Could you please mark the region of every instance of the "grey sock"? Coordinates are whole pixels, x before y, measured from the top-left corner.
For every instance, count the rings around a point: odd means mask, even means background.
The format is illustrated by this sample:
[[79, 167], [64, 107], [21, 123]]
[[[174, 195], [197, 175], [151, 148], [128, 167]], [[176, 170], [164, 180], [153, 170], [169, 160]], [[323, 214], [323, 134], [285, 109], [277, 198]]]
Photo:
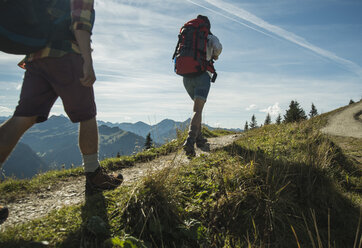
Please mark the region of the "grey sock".
[[96, 154], [86, 155], [82, 154], [83, 160], [83, 164], [85, 173], [86, 172], [94, 172], [100, 165], [98, 159], [98, 153], [94, 153]]

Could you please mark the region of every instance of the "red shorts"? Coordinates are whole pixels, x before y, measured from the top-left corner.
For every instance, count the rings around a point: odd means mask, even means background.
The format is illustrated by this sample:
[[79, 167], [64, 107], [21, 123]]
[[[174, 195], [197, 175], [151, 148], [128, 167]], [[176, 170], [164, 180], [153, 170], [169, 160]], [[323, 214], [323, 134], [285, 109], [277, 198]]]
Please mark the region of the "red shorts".
[[46, 120], [53, 105], [57, 98], [61, 97], [65, 111], [72, 122], [79, 122], [89, 120], [96, 116], [96, 104], [95, 104], [93, 87], [86, 87], [81, 84], [79, 79], [83, 76], [83, 60], [80, 54], [70, 53], [60, 58], [47, 58], [36, 60], [26, 64], [26, 70], [24, 78], [19, 102], [15, 111], [14, 116], [24, 116], [22, 117], [38, 116], [37, 122], [42, 122]]

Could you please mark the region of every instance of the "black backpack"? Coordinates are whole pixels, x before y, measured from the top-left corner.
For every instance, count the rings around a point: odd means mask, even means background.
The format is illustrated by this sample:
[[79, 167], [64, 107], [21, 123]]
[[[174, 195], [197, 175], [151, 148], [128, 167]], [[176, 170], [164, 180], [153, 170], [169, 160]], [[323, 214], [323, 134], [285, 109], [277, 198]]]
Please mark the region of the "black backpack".
[[71, 23], [70, 4], [70, 0], [0, 0], [0, 51], [12, 54], [29, 54], [37, 51], [45, 47], [50, 41], [75, 40], [73, 32], [70, 29]]

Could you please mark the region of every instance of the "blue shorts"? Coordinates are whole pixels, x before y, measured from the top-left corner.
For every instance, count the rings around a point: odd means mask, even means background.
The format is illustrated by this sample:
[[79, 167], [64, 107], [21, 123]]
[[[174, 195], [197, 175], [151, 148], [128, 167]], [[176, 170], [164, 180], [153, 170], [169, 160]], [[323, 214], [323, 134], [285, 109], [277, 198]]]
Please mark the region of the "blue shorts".
[[183, 77], [183, 81], [184, 85], [185, 88], [192, 100], [195, 100], [195, 98], [198, 98], [203, 100], [206, 101], [210, 88], [211, 83], [210, 82], [210, 77], [208, 73], [204, 71], [204, 73], [198, 76], [194, 77]]

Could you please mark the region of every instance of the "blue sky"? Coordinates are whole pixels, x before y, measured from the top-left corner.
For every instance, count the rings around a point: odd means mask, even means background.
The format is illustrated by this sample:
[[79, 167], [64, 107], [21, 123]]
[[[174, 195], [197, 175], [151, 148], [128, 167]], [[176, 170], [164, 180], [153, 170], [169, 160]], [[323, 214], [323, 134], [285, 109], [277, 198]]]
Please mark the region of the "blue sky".
[[[216, 83], [212, 85], [202, 120], [209, 125], [232, 128], [240, 128], [255, 115], [259, 124], [263, 123], [268, 112], [274, 121], [278, 113], [284, 114], [291, 100], [297, 100], [308, 114], [313, 102], [319, 112], [326, 112], [347, 104], [350, 99], [357, 101], [362, 98], [362, 0], [260, 0], [256, 1], [204, 0], [95, 0], [96, 22], [93, 32], [94, 64], [97, 76], [95, 88], [99, 120], [115, 122], [132, 122], [143, 121], [149, 124], [154, 124], [165, 118], [183, 121], [192, 115], [192, 103], [183, 87], [182, 78], [173, 72], [173, 64], [171, 59], [177, 40], [178, 31], [184, 23], [200, 14], [207, 15], [211, 21], [212, 31], [220, 40], [223, 45], [223, 52], [215, 65], [219, 75]], [[0, 53], [0, 116], [11, 115], [17, 103], [24, 71], [15, 65], [22, 57]], [[52, 110], [52, 114], [60, 114], [64, 113], [59, 99]]]

